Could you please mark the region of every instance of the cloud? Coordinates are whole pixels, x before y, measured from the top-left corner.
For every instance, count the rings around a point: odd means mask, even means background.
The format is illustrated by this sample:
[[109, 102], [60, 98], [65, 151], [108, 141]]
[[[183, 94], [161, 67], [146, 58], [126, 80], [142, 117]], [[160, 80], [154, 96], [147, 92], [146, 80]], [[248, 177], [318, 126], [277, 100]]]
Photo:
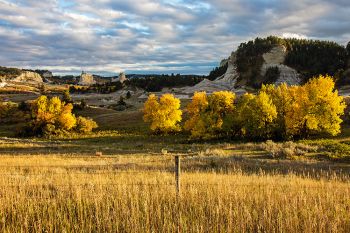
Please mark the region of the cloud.
[[287, 33], [283, 33], [282, 36], [284, 38], [289, 38], [304, 39], [308, 39], [306, 35], [299, 34], [295, 33], [291, 33], [285, 32]]
[[350, 28], [350, 2], [345, 0], [302, 0], [298, 1], [276, 0], [157, 0], [141, 0], [137, 1], [121, 0], [116, 1], [110, 0], [95, 1], [91, 0], [49, 0], [45, 1], [29, 0], [0, 0], [0, 64], [4, 66], [12, 66], [28, 68], [47, 68], [59, 73], [78, 73], [82, 70], [115, 74], [121, 71], [133, 72], [178, 73], [206, 74], [242, 42], [260, 36], [275, 35], [289, 37], [334, 40], [342, 44], [348, 43]]

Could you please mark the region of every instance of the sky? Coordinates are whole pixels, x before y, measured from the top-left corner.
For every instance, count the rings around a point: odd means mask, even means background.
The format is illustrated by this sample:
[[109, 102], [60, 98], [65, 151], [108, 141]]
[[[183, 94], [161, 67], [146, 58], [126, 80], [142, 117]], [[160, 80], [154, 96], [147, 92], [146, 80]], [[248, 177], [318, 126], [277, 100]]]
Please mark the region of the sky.
[[120, 72], [133, 73], [161, 73], [206, 74], [219, 64], [220, 60], [228, 57], [239, 44], [256, 37], [265, 37], [270, 35], [327, 40], [332, 40], [344, 45], [350, 40], [350, 0], [186, 0], [99, 0], [0, 0], [0, 66], [16, 67], [31, 69], [48, 69], [57, 74], [79, 74], [82, 70], [100, 75], [115, 75]]

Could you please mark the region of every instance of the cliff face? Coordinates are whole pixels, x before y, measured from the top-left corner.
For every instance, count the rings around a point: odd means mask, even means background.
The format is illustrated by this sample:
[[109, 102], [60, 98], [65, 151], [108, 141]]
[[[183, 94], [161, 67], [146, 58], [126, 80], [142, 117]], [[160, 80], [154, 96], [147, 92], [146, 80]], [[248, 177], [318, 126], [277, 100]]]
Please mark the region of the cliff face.
[[286, 56], [287, 54], [285, 47], [281, 46], [275, 46], [270, 52], [263, 54], [264, 63], [263, 64], [261, 70], [261, 75], [263, 76], [265, 75], [268, 68], [272, 67], [276, 67], [280, 70], [280, 74], [275, 84], [278, 85], [282, 83], [286, 83], [289, 85], [296, 85], [300, 84], [301, 80], [300, 80], [298, 72], [290, 67], [287, 66], [283, 64]]
[[42, 78], [38, 73], [30, 71], [23, 71], [20, 75], [15, 78], [9, 81], [24, 83], [36, 84], [43, 83], [43, 79]]
[[[218, 77], [212, 81], [206, 79], [194, 86], [180, 89], [181, 92], [187, 94], [192, 94], [195, 92], [204, 91], [208, 93], [211, 93], [216, 91], [227, 90], [235, 92], [237, 94], [241, 94], [245, 92], [246, 86], [242, 85], [238, 85], [237, 81], [239, 77], [236, 65], [236, 53], [232, 52], [231, 56], [227, 59], [223, 60], [220, 64], [220, 66], [229, 65], [224, 75]], [[283, 64], [287, 53], [286, 49], [282, 46], [277, 46], [272, 48], [270, 52], [263, 54], [263, 59], [264, 61], [260, 70], [260, 75], [264, 77], [268, 68], [273, 67], [278, 67], [280, 73], [275, 84], [278, 85], [282, 83], [286, 83], [289, 85], [296, 85], [300, 83], [299, 75], [297, 71]]]
[[226, 61], [228, 66], [226, 71], [225, 74], [219, 77], [212, 81], [206, 79], [196, 85], [192, 87], [182, 88], [182, 92], [187, 94], [191, 94], [195, 92], [204, 91], [208, 93], [211, 93], [216, 91], [227, 90], [233, 91], [237, 93], [240, 93], [245, 91], [242, 89], [236, 89], [235, 86], [238, 76], [237, 69], [235, 63], [235, 61], [236, 57], [234, 51], [229, 58], [224, 60], [221, 62], [221, 66], [222, 66], [226, 65]]

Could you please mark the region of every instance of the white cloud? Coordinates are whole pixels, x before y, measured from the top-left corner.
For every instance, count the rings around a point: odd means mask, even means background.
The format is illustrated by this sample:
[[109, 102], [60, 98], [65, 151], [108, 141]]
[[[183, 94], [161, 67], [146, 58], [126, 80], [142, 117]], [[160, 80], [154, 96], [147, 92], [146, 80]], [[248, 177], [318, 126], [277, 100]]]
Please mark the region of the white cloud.
[[285, 32], [287, 33], [283, 33], [282, 36], [284, 38], [290, 38], [303, 39], [307, 39], [309, 38], [305, 35], [295, 33], [291, 33]]
[[0, 56], [0, 65], [31, 67], [35, 68], [44, 67], [57, 71], [77, 72], [81, 69], [87, 70], [117, 72], [121, 70], [150, 70], [163, 72], [174, 71], [196, 73], [205, 73], [212, 69], [211, 65], [217, 64], [221, 59], [227, 57], [240, 43], [258, 36], [279, 35], [285, 37], [327, 39], [332, 39], [344, 44], [349, 40], [350, 22], [350, 4], [343, 0], [328, 1], [324, 0], [302, 0], [298, 1], [276, 0], [267, 1], [255, 0], [250, 1], [238, 0], [170, 0], [141, 0], [136, 2], [127, 0], [103, 0], [99, 1], [89, 0], [50, 0], [46, 1], [28, 0], [7, 1], [0, 0], [0, 45], [2, 49]]

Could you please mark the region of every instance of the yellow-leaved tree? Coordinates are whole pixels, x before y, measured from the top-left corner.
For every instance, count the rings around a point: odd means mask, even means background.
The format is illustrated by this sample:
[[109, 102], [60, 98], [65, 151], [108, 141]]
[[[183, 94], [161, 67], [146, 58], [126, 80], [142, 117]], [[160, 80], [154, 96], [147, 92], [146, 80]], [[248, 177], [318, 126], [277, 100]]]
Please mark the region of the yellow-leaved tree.
[[56, 97], [49, 98], [46, 96], [39, 96], [33, 103], [31, 107], [31, 120], [27, 126], [23, 130], [22, 135], [28, 135], [43, 136], [67, 134], [72, 131], [82, 132], [78, 129], [85, 128], [85, 124], [89, 124], [88, 131], [84, 131], [85, 133], [92, 131], [93, 128], [97, 128], [97, 124], [93, 120], [86, 118], [80, 119], [77, 125], [77, 120], [74, 114], [72, 114], [73, 106], [71, 103], [66, 104], [66, 103], [61, 101], [60, 98]]
[[180, 104], [181, 106], [180, 100], [171, 94], [164, 94], [159, 98], [152, 93], [148, 98], [144, 105], [143, 114], [144, 112], [144, 121], [150, 123], [150, 129], [155, 133], [165, 133], [176, 132], [181, 130], [179, 123], [182, 119], [182, 112], [180, 109]]
[[232, 117], [236, 120], [232, 120], [240, 130], [241, 136], [251, 138], [271, 138], [273, 131], [273, 123], [277, 117], [277, 111], [276, 107], [273, 103], [269, 96], [265, 92], [261, 92], [257, 95], [245, 93], [238, 101], [236, 109]]
[[306, 105], [307, 109], [306, 114], [304, 117], [303, 133], [307, 134], [315, 132], [322, 133], [327, 133], [334, 136], [340, 133], [341, 125], [342, 121], [340, 117], [344, 114], [344, 111], [346, 106], [343, 97], [338, 95], [338, 91], [334, 90], [335, 84], [332, 77], [328, 76], [324, 76], [320, 75], [319, 77], [310, 79], [304, 86], [308, 99], [309, 103]]
[[265, 92], [269, 96], [276, 107], [278, 112], [276, 122], [275, 120], [274, 132], [275, 136], [281, 139], [302, 138], [306, 137], [311, 134], [323, 133], [327, 133], [331, 135], [337, 135], [340, 131], [340, 125], [342, 121], [340, 117], [344, 114], [345, 104], [343, 99], [334, 88], [334, 82], [331, 76], [320, 76], [310, 79], [307, 83], [302, 86], [288, 86], [285, 84], [276, 87], [272, 85], [263, 86], [261, 92]]
[[197, 138], [201, 137], [201, 136], [205, 130], [205, 124], [201, 117], [201, 116], [207, 108], [208, 106], [208, 100], [207, 96], [205, 92], [195, 92], [192, 98], [192, 102], [187, 105], [186, 109], [189, 116], [189, 119], [185, 122], [184, 127], [184, 129], [190, 132], [191, 132], [192, 137]]
[[186, 129], [190, 131], [193, 138], [209, 138], [218, 136], [223, 133], [223, 128], [225, 117], [230, 114], [231, 114], [234, 109], [235, 94], [231, 92], [227, 91], [218, 91], [220, 92], [215, 92], [208, 96], [203, 92], [195, 94], [192, 100], [187, 109], [191, 118], [185, 123]]
[[273, 137], [279, 139], [287, 139], [286, 124], [287, 119], [286, 118], [286, 113], [291, 109], [291, 105], [293, 101], [289, 92], [290, 88], [286, 83], [282, 83], [281, 85], [277, 86], [271, 84], [265, 85], [263, 85], [260, 91], [260, 93], [264, 92], [268, 95], [272, 102], [276, 107], [277, 113], [277, 117], [274, 122], [273, 127]]

